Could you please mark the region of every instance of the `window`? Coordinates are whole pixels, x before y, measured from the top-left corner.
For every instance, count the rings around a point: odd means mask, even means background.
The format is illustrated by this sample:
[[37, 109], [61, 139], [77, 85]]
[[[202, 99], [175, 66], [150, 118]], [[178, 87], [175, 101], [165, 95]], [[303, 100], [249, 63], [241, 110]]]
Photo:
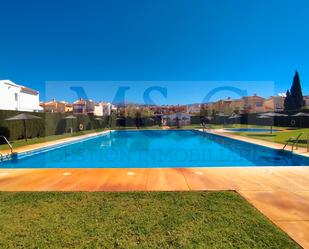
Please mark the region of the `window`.
[[18, 101], [18, 93], [15, 93], [15, 101]]
[[262, 107], [263, 105], [263, 103], [261, 102], [256, 102], [256, 107]]

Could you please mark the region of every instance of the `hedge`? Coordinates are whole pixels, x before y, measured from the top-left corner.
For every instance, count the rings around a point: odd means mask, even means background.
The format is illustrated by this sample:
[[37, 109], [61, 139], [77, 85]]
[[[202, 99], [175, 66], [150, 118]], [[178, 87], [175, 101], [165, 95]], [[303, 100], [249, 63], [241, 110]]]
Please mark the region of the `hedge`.
[[138, 118], [124, 117], [120, 117], [122, 118], [117, 118], [116, 126], [121, 127], [135, 127], [137, 126], [144, 127], [157, 125], [161, 125], [161, 119], [158, 117], [140, 118], [136, 119]]
[[[78, 118], [74, 120], [67, 120], [63, 118], [70, 114], [58, 113], [35, 113], [28, 113], [39, 117], [42, 119], [27, 120], [27, 133], [29, 138], [38, 137], [42, 137], [46, 136], [62, 134], [68, 132], [73, 125], [73, 130], [77, 131], [79, 129], [79, 125], [82, 124], [85, 130], [104, 128], [108, 126], [109, 121], [109, 117], [104, 117], [102, 121], [95, 120], [95, 116], [81, 115], [74, 115]], [[0, 135], [4, 135], [10, 140], [15, 140], [24, 138], [24, 127], [22, 121], [10, 121], [4, 120], [8, 118], [24, 112], [14, 111], [0, 110]], [[110, 123], [114, 126], [115, 122]]]
[[[272, 124], [273, 125], [281, 127], [291, 127], [298, 128], [300, 127], [305, 128], [309, 128], [309, 117], [294, 117], [293, 115], [297, 113], [298, 112], [293, 111], [289, 112], [281, 112], [288, 115], [287, 117], [275, 117], [271, 119], [262, 119], [257, 117], [262, 114], [260, 113], [242, 114], [240, 119], [230, 119], [227, 117], [218, 117], [218, 116], [214, 118], [209, 122], [212, 124], [224, 124], [222, 123], [229, 124], [235, 123], [239, 124], [258, 125], [268, 126]], [[191, 117], [191, 124], [196, 124], [201, 121], [199, 116], [195, 116]], [[305, 111], [301, 111], [309, 113], [306, 109]]]

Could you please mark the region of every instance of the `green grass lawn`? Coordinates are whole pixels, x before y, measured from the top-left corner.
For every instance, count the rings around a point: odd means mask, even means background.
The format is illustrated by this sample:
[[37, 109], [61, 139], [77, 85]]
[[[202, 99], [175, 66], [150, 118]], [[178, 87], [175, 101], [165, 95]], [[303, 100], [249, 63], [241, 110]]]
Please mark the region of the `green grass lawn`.
[[249, 248], [299, 248], [298, 245], [235, 192], [225, 191], [221, 192], [131, 192], [124, 193], [88, 192], [32, 192], [0, 192], [0, 248], [127, 248]]
[[[290, 137], [296, 137], [302, 132], [309, 134], [309, 130], [308, 128], [306, 129], [301, 129], [278, 132], [274, 132], [273, 134], [270, 134], [270, 132], [260, 133], [262, 132], [257, 133], [249, 132], [243, 132], [235, 133], [235, 134], [244, 136], [252, 138], [264, 140], [268, 141], [273, 142], [284, 144], [287, 142]], [[305, 134], [300, 138], [299, 142], [299, 146], [304, 147], [308, 146], [307, 145], [307, 135]], [[273, 129], [277, 129], [276, 127]], [[283, 129], [281, 128], [279, 127], [279, 129]]]

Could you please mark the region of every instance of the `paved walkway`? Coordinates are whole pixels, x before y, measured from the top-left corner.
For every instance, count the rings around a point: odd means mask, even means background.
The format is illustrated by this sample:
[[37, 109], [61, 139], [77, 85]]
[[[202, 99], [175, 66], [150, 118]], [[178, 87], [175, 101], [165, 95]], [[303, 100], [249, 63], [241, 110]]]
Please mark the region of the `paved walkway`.
[[128, 169], [15, 169], [8, 170], [4, 169], [0, 169], [0, 191], [134, 191], [160, 191], [235, 190], [239, 193], [271, 220], [285, 231], [296, 241], [305, 248], [309, 248], [309, 167], [271, 167], [267, 168], [256, 167], [252, 168], [182, 168]]

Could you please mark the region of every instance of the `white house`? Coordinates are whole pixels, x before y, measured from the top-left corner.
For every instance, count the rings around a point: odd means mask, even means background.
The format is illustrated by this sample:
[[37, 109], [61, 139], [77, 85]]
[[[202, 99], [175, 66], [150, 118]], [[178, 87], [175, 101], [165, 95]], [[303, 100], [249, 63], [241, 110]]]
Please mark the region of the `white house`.
[[116, 107], [112, 104], [108, 102], [107, 103], [105, 102], [100, 102], [99, 105], [103, 107], [103, 116], [107, 116], [111, 115], [112, 110], [116, 110]]
[[21, 85], [19, 85], [9, 80], [0, 80], [0, 110], [14, 110], [21, 111], [34, 112], [41, 111], [42, 109], [39, 104], [39, 92], [37, 91]]

